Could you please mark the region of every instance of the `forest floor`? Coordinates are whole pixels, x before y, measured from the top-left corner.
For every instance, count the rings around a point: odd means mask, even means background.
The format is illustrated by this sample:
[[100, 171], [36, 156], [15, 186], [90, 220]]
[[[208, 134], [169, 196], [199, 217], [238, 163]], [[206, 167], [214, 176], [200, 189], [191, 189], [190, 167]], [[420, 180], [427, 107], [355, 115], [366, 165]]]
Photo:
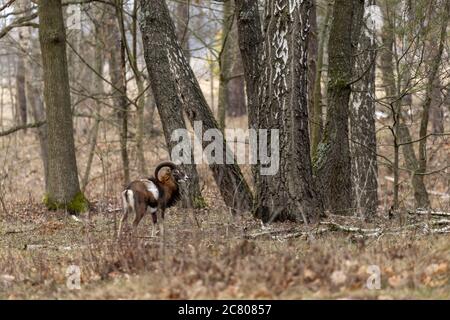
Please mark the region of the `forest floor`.
[[[164, 240], [160, 237], [150, 238], [151, 220], [148, 216], [139, 225], [138, 238], [127, 237], [119, 242], [114, 236], [121, 213], [119, 199], [122, 188], [121, 165], [117, 134], [114, 128], [101, 127], [90, 178], [84, 194], [92, 201], [92, 210], [78, 222], [62, 211], [48, 212], [41, 203], [44, 186], [38, 143], [34, 135], [20, 133], [2, 139], [0, 147], [0, 201], [0, 256], [0, 299], [203, 299], [413, 299], [450, 299], [450, 217], [411, 214], [397, 211], [390, 220], [388, 213], [392, 200], [392, 169], [379, 161], [379, 213], [374, 221], [367, 223], [353, 217], [342, 218], [330, 215], [317, 226], [304, 226], [291, 223], [276, 223], [265, 227], [249, 214], [234, 216], [225, 208], [206, 165], [199, 165], [200, 186], [208, 204], [207, 208], [193, 211], [177, 207], [170, 209], [167, 214]], [[447, 171], [425, 177], [434, 208], [438, 211], [450, 212]], [[89, 150], [89, 133], [92, 123], [79, 121], [76, 133], [77, 160], [81, 177], [84, 172]], [[168, 158], [162, 135], [156, 131], [146, 142], [146, 159], [150, 171], [160, 161]], [[430, 170], [443, 167], [447, 163], [450, 140], [443, 139], [429, 142]], [[401, 208], [413, 208], [413, 197], [407, 172], [401, 171]], [[380, 153], [392, 160], [389, 135], [386, 130], [379, 132]], [[138, 177], [134, 144], [130, 139], [131, 177]], [[380, 289], [368, 289], [366, 281], [376, 279], [376, 270], [380, 270]], [[73, 289], [71, 280], [76, 280], [77, 269], [81, 275], [80, 289]], [[245, 120], [239, 119], [231, 124], [241, 128], [246, 128]], [[244, 165], [241, 170], [250, 178], [250, 169]]]
[[[49, 212], [40, 204], [25, 202], [14, 205], [7, 215], [1, 216], [0, 235], [0, 299], [250, 299], [413, 299], [450, 299], [450, 245], [448, 229], [439, 226], [448, 225], [445, 218], [406, 214], [395, 218], [381, 217], [371, 223], [364, 223], [355, 218], [329, 217], [317, 226], [301, 226], [290, 223], [277, 223], [265, 228], [249, 215], [233, 216], [225, 210], [207, 209], [192, 211], [180, 208], [170, 209], [167, 216], [165, 237], [150, 237], [151, 219], [147, 216], [139, 226], [138, 238], [128, 236], [119, 242], [114, 237], [119, 215], [119, 208], [94, 206], [90, 214], [77, 221], [63, 212]], [[367, 281], [374, 271], [374, 266], [380, 270], [380, 289], [367, 289]], [[69, 286], [75, 271], [74, 266], [80, 270], [81, 280], [79, 290]]]

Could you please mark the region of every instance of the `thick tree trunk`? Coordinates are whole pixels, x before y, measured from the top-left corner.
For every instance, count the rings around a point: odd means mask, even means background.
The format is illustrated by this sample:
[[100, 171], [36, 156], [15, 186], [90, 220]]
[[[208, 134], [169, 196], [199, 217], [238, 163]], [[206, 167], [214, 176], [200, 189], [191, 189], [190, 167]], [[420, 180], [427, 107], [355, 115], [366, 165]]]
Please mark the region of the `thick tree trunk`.
[[[259, 163], [255, 166], [256, 216], [264, 221], [285, 220], [302, 221], [306, 223], [315, 221], [319, 218], [321, 207], [315, 192], [311, 166], [308, 121], [307, 88], [308, 66], [308, 54], [307, 41], [309, 29], [309, 10], [312, 5], [311, 1], [287, 4], [280, 0], [270, 0], [266, 5], [265, 36], [261, 35], [256, 1], [237, 1], [237, 10], [240, 47], [243, 59], [249, 100], [249, 126], [257, 129], [278, 130], [279, 135], [269, 134], [267, 146], [269, 150], [273, 140], [278, 140], [279, 150], [272, 150], [272, 160], [277, 159], [279, 169], [269, 175], [262, 175], [260, 170], [263, 166]], [[258, 46], [260, 37], [263, 39], [261, 48]], [[260, 144], [262, 136], [260, 132], [259, 136]], [[260, 68], [258, 60], [263, 64]], [[248, 33], [251, 29], [253, 34]]]
[[351, 90], [351, 83], [354, 78], [353, 70], [357, 44], [363, 17], [364, 7], [364, 0], [335, 0], [333, 20], [331, 27], [329, 45], [329, 73], [330, 77], [327, 94], [328, 98], [327, 120], [323, 137], [319, 145], [315, 159], [316, 172], [325, 207], [335, 213], [344, 214], [350, 214], [353, 197], [351, 179], [351, 167], [348, 130], [349, 112], [349, 101]]
[[69, 78], [68, 76], [64, 25], [62, 11], [62, 5], [60, 0], [39, 1], [38, 11], [40, 24], [39, 32], [44, 74], [44, 93], [46, 108], [48, 131], [48, 152], [49, 160], [48, 165], [49, 173], [47, 189], [46, 202], [49, 209], [65, 208], [73, 212], [79, 212], [87, 210], [87, 202], [80, 190], [76, 160], [73, 133], [73, 127], [70, 96]]
[[[196, 78], [185, 57], [176, 37], [175, 29], [166, 4], [164, 0], [157, 0], [142, 3], [140, 26], [145, 44], [144, 49], [147, 66], [149, 74], [153, 74], [151, 81], [153, 87], [155, 81], [161, 82], [163, 74], [172, 76], [166, 85], [175, 85], [182, 100], [184, 110], [192, 125], [197, 121], [201, 121], [203, 131], [210, 129], [218, 129], [218, 125], [207, 104]], [[250, 210], [252, 206], [252, 196], [249, 188], [237, 164], [223, 164], [209, 163], [210, 167], [226, 205], [236, 210], [243, 211]], [[224, 143], [223, 155], [227, 153], [228, 146]], [[203, 139], [203, 148], [210, 143]], [[177, 108], [178, 115], [182, 110]], [[158, 108], [163, 109], [161, 103]]]
[[310, 22], [309, 10], [312, 5], [311, 1], [304, 1], [300, 4], [292, 3], [283, 6], [283, 1], [273, 0], [268, 2], [266, 9], [271, 14], [266, 14], [263, 58], [264, 70], [260, 83], [261, 100], [257, 115], [259, 128], [275, 128], [280, 130], [279, 142], [280, 148], [280, 169], [278, 173], [272, 176], [261, 176], [256, 186], [257, 192], [257, 213], [261, 213], [263, 220], [268, 213], [269, 219], [302, 221], [307, 222], [318, 220], [321, 209], [314, 188], [310, 156], [310, 145], [308, 127], [308, 102], [307, 89], [308, 67], [308, 52], [307, 41]]
[[[377, 180], [378, 174], [376, 142], [375, 113], [375, 72], [377, 52], [376, 31], [373, 26], [375, 17], [366, 15], [365, 20], [365, 25], [362, 30], [358, 48], [361, 53], [356, 60], [355, 76], [363, 75], [361, 80], [355, 83], [352, 88], [351, 102], [352, 102], [350, 123], [351, 127], [352, 171], [352, 176], [354, 196], [354, 206], [359, 216], [369, 218], [376, 214], [378, 201], [377, 190], [378, 185]], [[374, 0], [366, 0], [366, 7], [374, 4]]]

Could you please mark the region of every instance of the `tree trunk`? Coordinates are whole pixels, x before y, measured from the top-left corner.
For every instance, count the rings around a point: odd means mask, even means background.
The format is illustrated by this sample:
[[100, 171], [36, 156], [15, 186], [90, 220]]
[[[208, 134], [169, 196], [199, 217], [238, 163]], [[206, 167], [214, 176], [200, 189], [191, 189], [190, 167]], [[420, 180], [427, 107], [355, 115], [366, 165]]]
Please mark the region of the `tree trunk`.
[[307, 223], [318, 219], [322, 209], [316, 196], [312, 174], [310, 154], [310, 145], [308, 125], [308, 99], [307, 90], [308, 68], [308, 49], [307, 42], [309, 30], [311, 1], [305, 1], [282, 6], [283, 1], [273, 0], [268, 2], [265, 26], [266, 33], [264, 37], [263, 58], [264, 68], [259, 86], [261, 94], [260, 107], [257, 114], [259, 128], [275, 128], [280, 130], [279, 144], [280, 148], [280, 169], [278, 173], [272, 176], [261, 176], [256, 186], [257, 192], [257, 209], [264, 219], [269, 208], [269, 219], [303, 221]]
[[44, 74], [44, 93], [46, 108], [48, 131], [48, 162], [49, 176], [45, 201], [49, 209], [65, 208], [72, 212], [81, 212], [87, 210], [87, 202], [80, 190], [76, 161], [70, 95], [70, 91], [67, 64], [64, 24], [62, 10], [62, 5], [60, 0], [39, 1], [38, 13], [40, 23], [39, 34]]
[[243, 63], [244, 74], [247, 94], [248, 118], [249, 128], [257, 129], [257, 124], [256, 111], [259, 106], [258, 88], [261, 69], [261, 62], [260, 60], [262, 52], [263, 37], [261, 27], [261, 22], [258, 9], [258, 0], [235, 0], [235, 14], [237, 21], [239, 47]]
[[312, 130], [314, 122], [314, 91], [317, 71], [318, 57], [318, 37], [317, 10], [316, 1], [312, 0], [312, 6], [310, 10], [310, 31], [308, 35], [308, 105], [309, 125], [311, 141], [312, 143]]
[[317, 57], [316, 70], [313, 91], [313, 111], [311, 117], [312, 117], [311, 138], [311, 155], [313, 159], [316, 154], [318, 145], [322, 137], [323, 126], [322, 89], [321, 82], [322, 84], [322, 72], [324, 65], [324, 56], [325, 48], [327, 45], [329, 35], [330, 19], [333, 9], [333, 0], [328, 0], [324, 21], [319, 38], [319, 45]]
[[397, 63], [394, 58], [393, 52], [395, 37], [393, 26], [394, 21], [391, 21], [390, 11], [384, 9], [383, 16], [384, 21], [382, 31], [382, 39], [383, 49], [380, 56], [380, 67], [386, 95], [386, 103], [390, 105], [393, 114], [394, 148], [395, 159], [394, 164], [394, 208], [397, 208], [399, 204], [398, 196], [399, 180], [399, 148], [401, 145], [405, 161], [406, 167], [410, 172], [411, 178], [411, 184], [413, 189], [416, 206], [422, 208], [427, 208], [430, 204], [428, 194], [423, 180], [423, 176], [415, 174], [419, 168], [419, 166], [413, 146], [410, 132], [402, 117], [400, 101], [401, 101], [402, 90], [399, 86], [400, 81], [397, 81], [395, 76], [394, 67]]
[[436, 85], [436, 81], [439, 80], [439, 76], [438, 72], [441, 65], [442, 59], [447, 37], [447, 28], [450, 18], [450, 0], [445, 0], [444, 8], [441, 20], [442, 19], [437, 50], [433, 50], [433, 52], [428, 74], [428, 81], [426, 89], [425, 100], [423, 104], [423, 108], [420, 128], [419, 135], [420, 139], [419, 144], [419, 168], [418, 172], [423, 180], [423, 175], [426, 171], [427, 165], [427, 142], [428, 126], [430, 110], [432, 104], [434, 87]]
[[[226, 114], [231, 117], [238, 117], [246, 114], [245, 80], [244, 75], [243, 64], [238, 43], [238, 33], [236, 19], [235, 15], [233, 15], [232, 8], [230, 8], [230, 13], [233, 17], [231, 28], [226, 45], [227, 45], [227, 59], [231, 60], [229, 73], [226, 81], [227, 85], [228, 104], [226, 108]], [[229, 3], [235, 5], [234, 0]]]
[[[359, 216], [368, 218], [373, 217], [377, 210], [378, 199], [377, 192], [378, 183], [377, 182], [378, 174], [376, 142], [375, 111], [375, 72], [377, 52], [376, 33], [374, 26], [374, 17], [366, 15], [365, 20], [365, 25], [362, 30], [358, 47], [361, 53], [356, 60], [356, 68], [355, 76], [362, 76], [361, 80], [355, 83], [352, 88], [351, 102], [352, 102], [350, 123], [351, 127], [352, 175], [355, 207]], [[366, 0], [366, 7], [374, 5], [374, 0]]]
[[18, 125], [25, 125], [27, 122], [27, 105], [25, 87], [25, 60], [22, 53], [19, 53], [17, 57], [16, 70], [16, 93], [17, 109], [16, 113], [18, 120]]
[[[254, 169], [256, 196], [255, 215], [265, 221], [282, 220], [302, 221], [306, 223], [316, 221], [319, 217], [321, 208], [315, 193], [311, 167], [308, 122], [307, 89], [308, 67], [308, 56], [307, 41], [309, 29], [309, 9], [312, 5], [311, 1], [287, 4], [280, 0], [271, 0], [266, 3], [265, 34], [263, 38], [260, 28], [257, 1], [236, 1], [236, 11], [238, 19], [239, 41], [244, 66], [249, 106], [249, 126], [256, 129], [278, 130], [278, 137], [272, 130], [265, 146], [269, 149], [273, 141], [278, 141], [279, 150], [272, 150], [271, 156], [278, 158], [279, 169], [269, 175], [261, 175], [262, 164], [258, 163]], [[260, 147], [263, 142], [261, 132], [259, 138]]]
[[[243, 65], [244, 75], [246, 87], [248, 115], [248, 125], [250, 129], [257, 130], [258, 126], [257, 117], [257, 111], [259, 107], [259, 98], [258, 89], [261, 73], [261, 62], [263, 38], [257, 0], [235, 0], [235, 11], [238, 33], [238, 39]], [[258, 165], [252, 165], [253, 182], [256, 184], [258, 173]]]
[[177, 27], [176, 31], [178, 40], [180, 43], [186, 58], [189, 63], [190, 59], [190, 49], [189, 40], [190, 34], [189, 30], [190, 12], [190, 0], [182, 0], [177, 3], [176, 8], [176, 13], [178, 20]]
[[226, 112], [229, 107], [229, 102], [228, 85], [232, 70], [232, 50], [230, 46], [232, 34], [231, 30], [233, 25], [232, 4], [232, 0], [228, 1], [225, 1], [223, 5], [222, 41], [222, 48], [219, 57], [219, 62], [220, 72], [219, 79], [218, 116], [219, 127], [224, 130], [225, 124]]
[[[156, 86], [153, 82], [161, 82], [163, 74], [171, 76], [170, 81], [161, 85], [175, 85], [183, 104], [184, 110], [193, 126], [195, 121], [201, 121], [203, 131], [210, 129], [218, 129], [217, 123], [208, 106], [193, 72], [189, 65], [177, 40], [173, 23], [170, 17], [168, 9], [164, 0], [157, 0], [142, 3], [140, 26], [143, 36], [145, 57], [149, 74], [154, 74], [151, 78], [152, 86]], [[223, 164], [209, 163], [210, 167], [226, 205], [236, 210], [243, 211], [250, 210], [252, 206], [252, 198], [250, 190], [237, 164]], [[227, 154], [227, 146], [224, 142], [223, 155]], [[204, 148], [209, 142], [202, 139]], [[165, 107], [159, 103], [159, 110]], [[175, 110], [180, 114], [181, 107]], [[175, 116], [171, 112], [170, 117]], [[184, 128], [182, 125], [177, 128]]]
[[318, 148], [315, 160], [316, 172], [325, 207], [335, 213], [344, 214], [350, 214], [353, 197], [351, 179], [351, 166], [348, 133], [349, 109], [349, 101], [351, 90], [351, 83], [354, 77], [354, 63], [358, 38], [362, 23], [364, 8], [364, 0], [335, 0], [333, 19], [331, 27], [329, 45], [329, 74], [327, 119], [323, 136]]
[[129, 183], [130, 179], [128, 154], [127, 146], [128, 124], [128, 108], [129, 104], [127, 99], [126, 72], [125, 46], [120, 33], [117, 16], [111, 13], [108, 20], [109, 36], [108, 43], [110, 47], [109, 54], [109, 67], [111, 82], [113, 86], [114, 102], [117, 114], [118, 123], [120, 127], [120, 145], [123, 173], [123, 184], [125, 185]]

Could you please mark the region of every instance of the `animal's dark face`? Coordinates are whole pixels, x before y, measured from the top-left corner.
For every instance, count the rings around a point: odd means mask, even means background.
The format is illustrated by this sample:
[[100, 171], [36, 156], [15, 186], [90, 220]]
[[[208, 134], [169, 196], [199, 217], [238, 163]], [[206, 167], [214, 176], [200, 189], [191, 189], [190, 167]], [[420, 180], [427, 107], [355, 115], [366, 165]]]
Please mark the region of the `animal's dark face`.
[[184, 172], [177, 168], [172, 170], [172, 174], [176, 182], [181, 183], [186, 182], [189, 178]]

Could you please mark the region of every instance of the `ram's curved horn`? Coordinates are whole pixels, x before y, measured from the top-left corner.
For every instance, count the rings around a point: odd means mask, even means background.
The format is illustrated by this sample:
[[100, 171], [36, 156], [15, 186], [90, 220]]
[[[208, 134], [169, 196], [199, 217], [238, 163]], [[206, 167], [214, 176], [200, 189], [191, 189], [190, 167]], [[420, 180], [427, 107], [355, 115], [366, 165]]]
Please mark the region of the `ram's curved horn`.
[[160, 170], [164, 167], [168, 167], [172, 169], [176, 169], [177, 167], [173, 162], [169, 161], [165, 161], [160, 163], [159, 163], [155, 169], [154, 175], [156, 180], [160, 181], [158, 175]]

